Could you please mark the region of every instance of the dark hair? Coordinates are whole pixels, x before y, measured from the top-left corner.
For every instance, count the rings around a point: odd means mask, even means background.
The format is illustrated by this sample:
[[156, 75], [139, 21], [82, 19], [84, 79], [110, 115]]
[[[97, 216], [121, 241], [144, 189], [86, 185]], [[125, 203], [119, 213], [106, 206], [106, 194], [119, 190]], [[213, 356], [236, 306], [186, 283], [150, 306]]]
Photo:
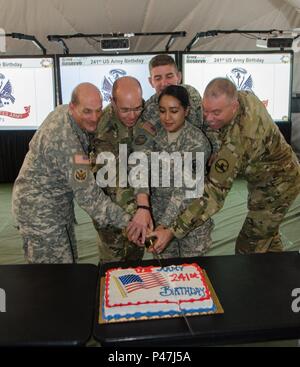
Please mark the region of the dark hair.
[[158, 104], [160, 102], [161, 98], [165, 95], [172, 96], [176, 98], [180, 103], [185, 110], [190, 106], [189, 95], [187, 91], [183, 86], [177, 85], [169, 85], [163, 90], [159, 96], [158, 100]]
[[167, 54], [158, 54], [151, 59], [149, 63], [149, 68], [150, 74], [152, 69], [152, 68], [165, 65], [174, 65], [177, 70], [177, 66], [175, 61], [174, 58]]

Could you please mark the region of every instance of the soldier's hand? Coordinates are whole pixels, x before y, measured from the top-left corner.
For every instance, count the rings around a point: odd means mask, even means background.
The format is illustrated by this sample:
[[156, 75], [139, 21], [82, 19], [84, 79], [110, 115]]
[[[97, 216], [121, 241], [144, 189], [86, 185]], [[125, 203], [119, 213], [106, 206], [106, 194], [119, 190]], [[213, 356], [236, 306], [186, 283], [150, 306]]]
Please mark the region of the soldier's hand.
[[[137, 240], [138, 241], [133, 242], [132, 240], [132, 242], [139, 247], [145, 247], [145, 245], [146, 244], [142, 243], [142, 240], [140, 236]], [[129, 240], [127, 229], [128, 227], [127, 228], [123, 228], [122, 231], [122, 235]]]
[[172, 231], [169, 229], [162, 226], [158, 226], [155, 230], [149, 234], [149, 236], [153, 236], [157, 238], [154, 243], [148, 250], [150, 252], [155, 252], [159, 254], [164, 251], [164, 249], [168, 246], [169, 242], [173, 239], [174, 235]]
[[139, 247], [145, 247], [145, 243], [142, 242], [142, 237], [140, 236], [137, 241], [134, 242], [135, 245]]
[[128, 239], [138, 245], [143, 244], [144, 244], [147, 232], [148, 230], [152, 231], [154, 227], [153, 222], [150, 211], [149, 210], [141, 209], [137, 209], [136, 213], [130, 222], [127, 227], [127, 233]]

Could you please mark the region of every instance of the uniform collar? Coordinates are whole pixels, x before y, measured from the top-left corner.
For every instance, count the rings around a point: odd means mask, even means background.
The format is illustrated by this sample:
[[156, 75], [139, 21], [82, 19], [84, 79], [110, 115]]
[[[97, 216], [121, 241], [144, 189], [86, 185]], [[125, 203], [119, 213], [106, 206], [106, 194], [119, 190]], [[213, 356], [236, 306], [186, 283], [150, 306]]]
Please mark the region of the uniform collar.
[[69, 121], [70, 125], [72, 129], [78, 138], [83, 150], [84, 150], [85, 153], [88, 154], [90, 149], [90, 144], [91, 140], [94, 135], [94, 134], [88, 132], [80, 128], [70, 113], [68, 111]]
[[131, 129], [133, 129], [135, 125], [131, 128], [128, 127], [123, 124], [116, 115], [116, 114], [111, 104], [110, 106], [111, 120], [112, 124], [114, 124], [117, 128], [118, 131], [123, 133], [130, 132]]
[[[168, 141], [168, 133], [162, 126], [161, 130], [160, 128], [158, 134], [160, 134], [163, 140], [164, 138], [168, 144], [178, 144], [178, 142], [180, 142], [182, 138], [184, 133], [188, 127], [188, 124], [186, 120], [185, 120], [184, 124], [180, 130], [181, 131], [179, 131], [173, 134], [178, 134], [175, 140], [170, 143]], [[170, 134], [172, 134], [171, 132]]]

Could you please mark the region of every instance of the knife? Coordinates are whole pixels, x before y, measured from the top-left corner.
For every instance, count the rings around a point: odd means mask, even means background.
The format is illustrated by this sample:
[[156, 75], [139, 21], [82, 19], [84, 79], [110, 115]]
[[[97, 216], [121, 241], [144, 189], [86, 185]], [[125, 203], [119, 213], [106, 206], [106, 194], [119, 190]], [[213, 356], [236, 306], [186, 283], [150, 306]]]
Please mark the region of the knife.
[[[194, 336], [194, 332], [189, 322], [187, 317], [182, 309], [180, 305], [180, 303], [178, 300], [178, 307], [180, 312], [183, 317], [188, 328], [192, 336], [193, 334]], [[149, 247], [154, 245], [154, 240], [155, 242], [156, 237], [153, 236], [151, 237], [146, 238], [145, 242], [145, 246], [148, 250]], [[154, 258], [158, 261], [160, 268], [163, 269], [162, 260], [161, 256], [154, 250], [153, 253]], [[166, 280], [168, 284], [171, 289], [173, 288], [168, 279], [166, 279]]]

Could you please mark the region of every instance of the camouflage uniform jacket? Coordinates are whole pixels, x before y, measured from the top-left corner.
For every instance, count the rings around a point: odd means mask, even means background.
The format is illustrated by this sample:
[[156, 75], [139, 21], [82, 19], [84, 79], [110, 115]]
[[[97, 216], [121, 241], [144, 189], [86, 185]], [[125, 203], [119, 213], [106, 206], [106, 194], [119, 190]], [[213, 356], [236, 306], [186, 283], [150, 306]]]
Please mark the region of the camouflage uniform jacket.
[[95, 151], [96, 155], [100, 152], [105, 151], [105, 149], [110, 149], [109, 151], [113, 152], [118, 155], [119, 144], [127, 144], [128, 148], [128, 153], [131, 154], [131, 148], [133, 140], [134, 132], [135, 128], [128, 128], [117, 118], [111, 105], [108, 105], [104, 110], [97, 128], [94, 139], [93, 144]]
[[[161, 125], [155, 130], [155, 134], [151, 135], [148, 130], [147, 122], [143, 124], [140, 133], [144, 130], [145, 135], [139, 134], [136, 138], [137, 144], [139, 140], [143, 141], [143, 136], [148, 136], [147, 150], [144, 150], [148, 157], [148, 162], [150, 162], [150, 157], [152, 152], [168, 152], [170, 155], [175, 152], [179, 152], [184, 163], [183, 156], [184, 152], [189, 152], [193, 153], [193, 168], [195, 168], [195, 152], [204, 152], [204, 164], [209, 157], [211, 152], [211, 148], [208, 140], [201, 130], [186, 121], [179, 135], [175, 141], [170, 143], [168, 141], [168, 136], [166, 131]], [[168, 226], [171, 222], [187, 204], [192, 199], [186, 199], [185, 196], [187, 188], [183, 185], [182, 187], [174, 187], [174, 165], [171, 161], [170, 170], [170, 187], [156, 187], [151, 187], [151, 199], [154, 209], [153, 213], [156, 221], [165, 226]], [[149, 193], [149, 190], [145, 191], [141, 189], [137, 192], [145, 192]], [[160, 169], [159, 176], [162, 177], [162, 169]], [[203, 180], [204, 172], [201, 172], [201, 179]]]
[[290, 187], [298, 186], [300, 192], [300, 167], [296, 156], [284, 139], [277, 126], [273, 121], [263, 104], [253, 93], [239, 91], [239, 109], [236, 116], [231, 123], [219, 131], [220, 150], [205, 181], [204, 194], [200, 199], [195, 199], [183, 213], [176, 219], [171, 228], [177, 238], [182, 238], [191, 230], [201, 224], [222, 208], [225, 199], [237, 174], [243, 176], [248, 182], [249, 195], [254, 189], [259, 188], [269, 193], [276, 201], [276, 197], [271, 191], [275, 188], [280, 189], [280, 182], [290, 182]]
[[[135, 127], [129, 128], [124, 125], [117, 117], [115, 114], [112, 106], [108, 105], [104, 110], [96, 131], [92, 144], [95, 158], [92, 164], [94, 174], [104, 165], [96, 164], [96, 160], [99, 153], [104, 152], [112, 152], [116, 158], [117, 163], [117, 167], [116, 187], [110, 187], [104, 188], [104, 192], [111, 197], [112, 200], [116, 202], [129, 213], [133, 214], [136, 209], [134, 198], [134, 193], [133, 189], [129, 187], [123, 188], [118, 187], [118, 176], [119, 168], [118, 170], [119, 159], [119, 144], [126, 144], [127, 148], [127, 157], [132, 152], [132, 148], [135, 131]], [[97, 180], [99, 180], [99, 176], [97, 176]]]
[[87, 134], [81, 130], [68, 113], [68, 106], [58, 106], [46, 119], [36, 133], [30, 143], [30, 147], [14, 186], [13, 195], [13, 213], [17, 223], [24, 225], [34, 234], [38, 231], [50, 233], [60, 226], [72, 223], [74, 216], [73, 197], [78, 203], [101, 227], [109, 224], [113, 224], [121, 228], [127, 225], [129, 217], [120, 207], [111, 202], [110, 198], [106, 196], [98, 186], [90, 169], [90, 163], [87, 155], [89, 140]]

